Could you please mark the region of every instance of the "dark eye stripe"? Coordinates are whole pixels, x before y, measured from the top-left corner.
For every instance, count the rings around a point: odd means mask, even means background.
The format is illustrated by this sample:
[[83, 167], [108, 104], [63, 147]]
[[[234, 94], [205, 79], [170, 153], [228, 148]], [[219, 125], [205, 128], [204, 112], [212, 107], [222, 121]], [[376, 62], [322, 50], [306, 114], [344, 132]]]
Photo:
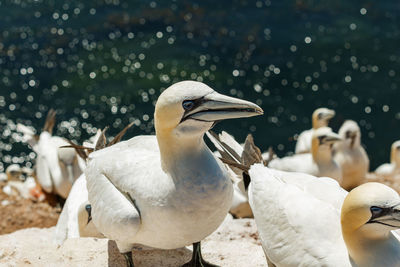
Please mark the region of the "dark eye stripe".
[[390, 208], [384, 208], [373, 206], [370, 209], [372, 216], [370, 220], [372, 220], [376, 218], [384, 216], [390, 213], [392, 209]]
[[[204, 98], [205, 97], [202, 97], [197, 99], [191, 100], [186, 100], [187, 101], [191, 101], [193, 104], [191, 108], [192, 109], [185, 110], [185, 111], [181, 120], [181, 122], [185, 120], [185, 118], [189, 112], [195, 109], [200, 106], [200, 105], [206, 101]], [[181, 104], [184, 105], [182, 104], [186, 102], [185, 101]]]

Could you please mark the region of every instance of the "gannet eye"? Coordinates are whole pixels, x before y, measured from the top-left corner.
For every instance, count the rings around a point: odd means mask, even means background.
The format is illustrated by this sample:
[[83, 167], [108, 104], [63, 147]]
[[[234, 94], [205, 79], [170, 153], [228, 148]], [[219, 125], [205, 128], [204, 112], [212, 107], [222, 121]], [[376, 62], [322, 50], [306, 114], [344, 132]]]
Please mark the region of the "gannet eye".
[[372, 214], [375, 215], [379, 214], [381, 213], [383, 209], [379, 207], [373, 206], [370, 208]]
[[183, 110], [189, 111], [189, 110], [193, 109], [193, 108], [195, 105], [194, 101], [190, 100], [185, 100], [184, 102], [183, 100], [182, 107], [185, 109]]
[[91, 211], [91, 205], [89, 204], [88, 203], [85, 207], [86, 210], [90, 215]]

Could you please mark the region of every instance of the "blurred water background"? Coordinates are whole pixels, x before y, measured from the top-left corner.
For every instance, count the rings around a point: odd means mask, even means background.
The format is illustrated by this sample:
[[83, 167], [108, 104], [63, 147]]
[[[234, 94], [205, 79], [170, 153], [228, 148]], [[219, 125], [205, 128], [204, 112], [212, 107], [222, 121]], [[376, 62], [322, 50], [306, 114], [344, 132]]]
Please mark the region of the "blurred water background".
[[52, 107], [58, 111], [56, 134], [81, 142], [100, 128], [110, 125], [109, 134], [115, 134], [131, 121], [136, 125], [127, 133], [127, 137], [153, 133], [153, 114], [154, 104], [161, 90], [176, 82], [188, 79], [202, 81], [220, 92], [256, 102], [265, 110], [265, 116], [222, 122], [214, 128], [217, 132], [225, 129], [242, 142], [249, 131], [255, 136], [256, 143], [265, 150], [271, 145], [280, 157], [294, 150], [296, 134], [311, 127], [310, 116], [315, 108], [323, 106], [335, 109], [337, 114], [330, 124], [336, 131], [345, 119], [355, 119], [360, 125], [364, 144], [370, 157], [372, 167], [389, 160], [389, 147], [393, 141], [400, 138], [400, 93], [398, 88], [400, 71], [400, 2], [393, 0], [382, 1], [310, 0], [280, 0], [246, 1], [242, 0], [196, 1], [124, 1], [116, 0], [94, 1], [68, 1], [0, 0], [0, 170], [13, 162], [31, 166], [35, 156], [15, 132], [15, 123], [20, 122], [41, 130], [48, 110]]

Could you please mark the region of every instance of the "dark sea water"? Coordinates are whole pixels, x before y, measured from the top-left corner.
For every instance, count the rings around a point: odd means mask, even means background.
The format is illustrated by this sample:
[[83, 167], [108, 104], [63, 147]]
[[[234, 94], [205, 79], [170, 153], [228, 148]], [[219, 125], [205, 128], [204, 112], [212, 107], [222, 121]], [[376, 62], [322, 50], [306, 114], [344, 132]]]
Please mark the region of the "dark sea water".
[[372, 167], [389, 160], [389, 148], [392, 142], [400, 138], [400, 93], [398, 88], [400, 71], [400, 1], [347, 1], [343, 0], [311, 1], [306, 0], [226, 1], [122, 1], [118, 0], [94, 1], [66, 1], [0, 0], [0, 171], [12, 162], [30, 165], [35, 156], [28, 147], [20, 142], [15, 130], [15, 123], [20, 122], [41, 130], [48, 110], [53, 107], [58, 113], [56, 134], [81, 142], [100, 128], [110, 125], [109, 134], [113, 135], [133, 120], [136, 125], [127, 133], [127, 137], [153, 133], [153, 114], [154, 104], [161, 90], [178, 81], [190, 79], [204, 82], [219, 92], [253, 101], [264, 109], [265, 116], [246, 119], [225, 121], [216, 126], [215, 131], [227, 130], [242, 142], [249, 131], [255, 136], [256, 143], [263, 149], [272, 146], [280, 157], [294, 150], [296, 133], [311, 127], [310, 116], [315, 108], [323, 106], [335, 109], [337, 114], [330, 124], [336, 131], [345, 119], [355, 119], [360, 125], [364, 144], [370, 157]]

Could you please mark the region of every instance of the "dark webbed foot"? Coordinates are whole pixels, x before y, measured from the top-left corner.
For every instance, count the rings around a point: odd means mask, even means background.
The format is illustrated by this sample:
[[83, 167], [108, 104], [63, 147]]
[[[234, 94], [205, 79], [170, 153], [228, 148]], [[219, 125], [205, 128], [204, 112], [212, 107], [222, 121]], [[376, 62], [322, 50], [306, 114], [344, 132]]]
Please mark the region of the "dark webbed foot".
[[193, 250], [192, 259], [187, 263], [181, 266], [184, 267], [219, 267], [219, 266], [206, 262], [202, 257], [201, 250], [201, 246], [200, 242], [198, 242], [193, 244]]
[[124, 256], [126, 260], [127, 266], [128, 267], [134, 267], [132, 256], [132, 252], [130, 251], [122, 254], [124, 255]]

